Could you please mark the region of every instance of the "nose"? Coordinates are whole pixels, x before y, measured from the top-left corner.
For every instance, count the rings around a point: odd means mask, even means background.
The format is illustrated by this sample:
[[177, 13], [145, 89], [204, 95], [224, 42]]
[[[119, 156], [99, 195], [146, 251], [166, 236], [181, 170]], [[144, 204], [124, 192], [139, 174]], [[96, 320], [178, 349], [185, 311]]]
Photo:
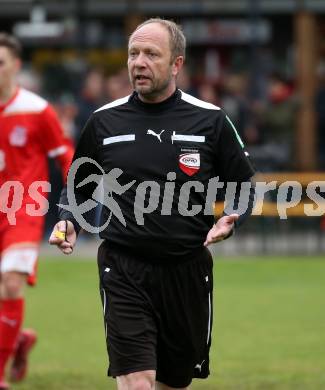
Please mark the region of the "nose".
[[140, 68], [142, 68], [146, 66], [145, 56], [144, 53], [139, 53], [137, 57], [136, 58], [134, 63], [135, 67]]

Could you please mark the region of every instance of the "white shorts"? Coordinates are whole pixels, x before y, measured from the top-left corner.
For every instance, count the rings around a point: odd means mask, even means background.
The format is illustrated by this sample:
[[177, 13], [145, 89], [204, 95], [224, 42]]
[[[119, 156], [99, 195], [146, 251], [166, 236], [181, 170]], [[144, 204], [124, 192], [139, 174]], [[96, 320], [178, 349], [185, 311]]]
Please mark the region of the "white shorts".
[[22, 273], [25, 273], [29, 275], [34, 275], [38, 257], [38, 247], [30, 248], [17, 248], [9, 248], [3, 252], [1, 257], [0, 268], [0, 272], [2, 273], [14, 271]]

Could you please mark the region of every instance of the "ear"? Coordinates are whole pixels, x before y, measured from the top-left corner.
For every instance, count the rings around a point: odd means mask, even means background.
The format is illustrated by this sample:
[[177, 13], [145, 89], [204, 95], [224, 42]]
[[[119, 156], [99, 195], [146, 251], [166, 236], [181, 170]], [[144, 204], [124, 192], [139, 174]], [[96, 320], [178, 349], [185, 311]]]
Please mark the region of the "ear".
[[183, 56], [179, 56], [174, 60], [172, 73], [175, 77], [179, 73], [184, 63], [184, 58]]
[[15, 58], [14, 66], [15, 68], [16, 73], [20, 72], [20, 71], [22, 67], [22, 62], [20, 58]]

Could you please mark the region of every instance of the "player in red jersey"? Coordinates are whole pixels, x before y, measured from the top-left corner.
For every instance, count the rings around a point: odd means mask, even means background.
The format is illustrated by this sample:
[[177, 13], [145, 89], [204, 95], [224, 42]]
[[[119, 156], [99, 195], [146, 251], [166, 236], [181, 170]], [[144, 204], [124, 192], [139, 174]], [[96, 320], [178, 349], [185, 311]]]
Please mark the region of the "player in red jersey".
[[24, 314], [24, 287], [27, 283], [31, 285], [35, 284], [38, 249], [42, 235], [44, 219], [48, 206], [46, 195], [49, 190], [47, 156], [56, 158], [60, 165], [65, 179], [72, 158], [73, 152], [71, 143], [64, 135], [56, 114], [47, 101], [37, 95], [17, 86], [16, 78], [21, 66], [21, 47], [16, 38], [5, 33], [0, 33], [0, 390], [10, 388], [4, 379], [6, 364], [11, 356], [13, 359], [9, 374], [12, 381], [22, 380], [26, 374], [28, 353], [36, 341], [36, 333], [31, 330], [22, 330]]

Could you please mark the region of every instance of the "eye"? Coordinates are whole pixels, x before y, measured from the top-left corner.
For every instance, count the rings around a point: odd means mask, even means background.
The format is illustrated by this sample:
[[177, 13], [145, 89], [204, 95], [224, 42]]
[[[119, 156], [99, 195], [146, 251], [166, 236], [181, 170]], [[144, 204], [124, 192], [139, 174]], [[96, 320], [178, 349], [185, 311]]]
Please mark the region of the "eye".
[[134, 51], [129, 52], [129, 55], [128, 55], [130, 59], [134, 59], [136, 57], [137, 53]]

